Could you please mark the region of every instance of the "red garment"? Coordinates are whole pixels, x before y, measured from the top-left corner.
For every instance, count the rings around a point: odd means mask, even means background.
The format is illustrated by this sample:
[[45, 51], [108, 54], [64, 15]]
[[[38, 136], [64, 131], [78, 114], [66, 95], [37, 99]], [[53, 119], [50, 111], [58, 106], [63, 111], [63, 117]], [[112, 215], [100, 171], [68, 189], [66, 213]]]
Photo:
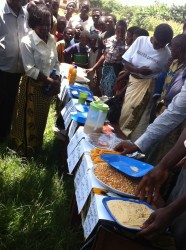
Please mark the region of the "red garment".
[[56, 42], [60, 41], [60, 40], [64, 39], [64, 35], [61, 33], [57, 31], [56, 30], [56, 35], [55, 36]]

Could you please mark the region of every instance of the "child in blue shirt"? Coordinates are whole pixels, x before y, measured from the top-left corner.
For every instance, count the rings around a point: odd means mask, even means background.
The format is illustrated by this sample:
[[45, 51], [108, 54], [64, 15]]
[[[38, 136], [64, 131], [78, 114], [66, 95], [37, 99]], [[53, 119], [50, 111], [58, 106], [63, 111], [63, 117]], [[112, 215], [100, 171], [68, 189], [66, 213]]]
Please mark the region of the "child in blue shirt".
[[68, 63], [70, 63], [75, 62], [77, 66], [84, 68], [87, 68], [88, 66], [88, 58], [89, 46], [88, 46], [90, 38], [90, 35], [88, 31], [85, 30], [81, 32], [80, 37], [80, 42], [73, 45], [64, 50], [64, 54], [70, 54], [71, 56], [71, 57]]

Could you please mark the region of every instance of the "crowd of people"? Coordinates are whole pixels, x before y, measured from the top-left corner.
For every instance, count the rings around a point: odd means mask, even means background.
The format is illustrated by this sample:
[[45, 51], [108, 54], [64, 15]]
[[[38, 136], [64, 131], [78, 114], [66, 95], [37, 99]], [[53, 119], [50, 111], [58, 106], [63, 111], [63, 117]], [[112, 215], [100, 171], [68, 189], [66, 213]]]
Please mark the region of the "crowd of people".
[[[122, 155], [138, 151], [145, 153], [149, 162], [158, 165], [142, 179], [136, 193], [142, 198], [147, 197], [149, 201], [156, 200], [164, 183], [168, 183], [166, 191], [167, 206], [154, 212], [144, 225], [140, 235], [147, 238], [151, 238], [164, 231], [165, 227], [170, 226], [176, 241], [177, 249], [186, 249], [185, 235], [186, 231], [185, 221], [186, 217], [185, 207], [186, 201], [185, 195], [186, 189], [184, 160], [182, 160], [186, 153], [184, 142], [186, 138], [185, 122], [186, 114], [185, 94], [186, 90], [186, 73], [185, 69], [186, 61], [186, 25], [183, 26], [183, 33], [174, 37], [172, 27], [165, 23], [159, 24], [155, 29], [153, 35], [149, 36], [148, 31], [138, 26], [127, 27], [127, 22], [123, 19], [117, 21], [113, 14], [108, 14], [98, 8], [93, 8], [90, 16], [90, 2], [86, 0], [82, 1], [79, 14], [75, 14], [77, 6], [75, 1], [68, 1], [65, 15], [59, 15], [59, 0], [36, 0], [32, 1], [14, 0], [3, 0], [0, 4], [0, 75], [1, 81], [0, 86], [0, 143], [4, 142], [9, 135], [11, 141], [11, 147], [22, 156], [31, 156], [37, 153], [42, 147], [44, 131], [52, 98], [59, 93], [61, 81], [59, 63], [74, 63], [85, 69], [90, 80], [89, 87], [97, 97], [105, 96], [109, 98], [120, 97], [120, 115], [115, 121], [127, 139], [115, 147]], [[179, 175], [175, 186], [171, 185], [170, 176], [172, 181]]]

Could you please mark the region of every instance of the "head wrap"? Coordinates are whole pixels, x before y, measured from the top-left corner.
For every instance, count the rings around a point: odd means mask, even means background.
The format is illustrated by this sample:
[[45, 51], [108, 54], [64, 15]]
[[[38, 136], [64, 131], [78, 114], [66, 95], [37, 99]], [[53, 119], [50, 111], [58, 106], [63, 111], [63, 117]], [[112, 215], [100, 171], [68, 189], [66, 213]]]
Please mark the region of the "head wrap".
[[70, 0], [72, 1], [68, 1], [68, 4], [67, 2], [66, 7], [70, 4], [72, 3], [76, 6], [74, 7], [77, 7], [76, 1]]

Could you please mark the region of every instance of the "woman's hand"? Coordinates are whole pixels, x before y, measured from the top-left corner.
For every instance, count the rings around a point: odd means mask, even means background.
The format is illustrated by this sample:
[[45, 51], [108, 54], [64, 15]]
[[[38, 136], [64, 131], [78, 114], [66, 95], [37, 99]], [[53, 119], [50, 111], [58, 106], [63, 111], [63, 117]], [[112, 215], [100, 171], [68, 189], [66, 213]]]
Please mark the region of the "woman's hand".
[[143, 177], [138, 186], [136, 192], [136, 196], [139, 196], [142, 200], [146, 198], [147, 196], [147, 201], [149, 204], [152, 200], [155, 201], [157, 200], [159, 195], [160, 189], [165, 182], [168, 178], [169, 174], [168, 170], [162, 167], [157, 166], [150, 171]]
[[167, 207], [163, 208], [158, 209], [150, 215], [150, 216], [144, 223], [141, 227], [143, 229], [137, 235], [149, 239], [147, 240], [152, 240], [156, 238], [157, 238], [157, 236], [165, 232], [166, 228], [171, 224], [173, 217], [172, 213], [169, 212], [170, 209]]
[[47, 80], [48, 84], [50, 87], [48, 92], [47, 95], [52, 96], [56, 95], [60, 93], [60, 88], [61, 78], [56, 76], [55, 79], [48, 77]]
[[88, 68], [90, 69], [86, 69], [86, 73], [88, 74], [94, 72], [94, 69], [92, 68]]
[[152, 74], [152, 71], [149, 67], [145, 66], [141, 67], [137, 67], [131, 63], [128, 62], [124, 60], [125, 66], [125, 67], [128, 71], [132, 73], [136, 73], [144, 75], [147, 75]]
[[115, 146], [114, 150], [121, 152], [122, 155], [124, 155], [138, 151], [139, 149], [135, 144], [128, 140], [126, 140], [122, 141], [122, 142]]

